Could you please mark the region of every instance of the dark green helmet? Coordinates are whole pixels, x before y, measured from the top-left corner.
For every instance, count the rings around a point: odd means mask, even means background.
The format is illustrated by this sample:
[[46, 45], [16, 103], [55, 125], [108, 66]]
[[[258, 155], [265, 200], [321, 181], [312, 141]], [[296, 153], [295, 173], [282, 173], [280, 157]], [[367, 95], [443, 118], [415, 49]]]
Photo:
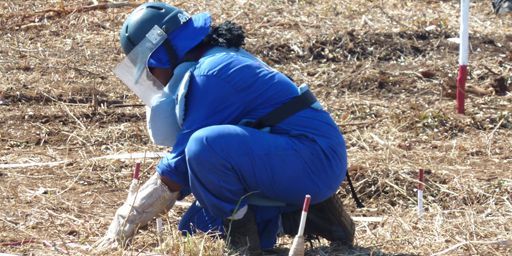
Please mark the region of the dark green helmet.
[[[153, 2], [149, 2], [138, 7], [128, 16], [123, 25], [120, 32], [120, 37], [121, 45], [125, 54], [129, 54], [144, 38], [149, 31], [156, 25], [162, 29], [167, 35], [169, 35], [187, 21], [190, 17], [187, 13], [182, 10], [164, 3]], [[175, 59], [175, 53], [174, 51], [168, 53], [174, 56], [172, 59]], [[170, 43], [165, 47], [169, 50]]]

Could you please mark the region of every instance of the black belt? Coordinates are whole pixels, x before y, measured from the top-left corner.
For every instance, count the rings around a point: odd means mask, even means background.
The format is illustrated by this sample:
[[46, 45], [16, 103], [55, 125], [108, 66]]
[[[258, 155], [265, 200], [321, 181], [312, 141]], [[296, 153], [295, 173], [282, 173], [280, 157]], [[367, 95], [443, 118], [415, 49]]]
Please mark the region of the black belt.
[[274, 126], [291, 116], [299, 112], [308, 108], [317, 101], [317, 100], [310, 90], [306, 90], [306, 91], [273, 110], [268, 114], [253, 122], [244, 123], [245, 126], [251, 127], [257, 129], [262, 129], [268, 127]]
[[[291, 116], [299, 112], [308, 108], [318, 100], [316, 98], [309, 89], [298, 95], [293, 98], [287, 102], [273, 110], [269, 113], [264, 116], [253, 122], [244, 122], [243, 126], [246, 126], [257, 129], [261, 129], [274, 126]], [[356, 193], [347, 170], [347, 180], [349, 184], [351, 190], [351, 194], [356, 203], [357, 207], [360, 208], [365, 207], [359, 199]]]

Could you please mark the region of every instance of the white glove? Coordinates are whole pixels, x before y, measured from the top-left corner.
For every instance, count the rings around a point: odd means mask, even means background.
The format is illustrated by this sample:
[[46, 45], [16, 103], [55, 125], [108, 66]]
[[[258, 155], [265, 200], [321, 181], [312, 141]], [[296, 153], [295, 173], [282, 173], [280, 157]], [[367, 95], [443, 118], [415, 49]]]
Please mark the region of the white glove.
[[117, 210], [113, 220], [104, 237], [94, 243], [93, 248], [101, 250], [122, 246], [124, 247], [134, 235], [138, 228], [144, 226], [155, 217], [170, 210], [179, 196], [179, 192], [170, 192], [166, 185], [162, 183], [159, 175], [156, 173], [139, 189], [138, 193], [130, 193], [125, 203]]

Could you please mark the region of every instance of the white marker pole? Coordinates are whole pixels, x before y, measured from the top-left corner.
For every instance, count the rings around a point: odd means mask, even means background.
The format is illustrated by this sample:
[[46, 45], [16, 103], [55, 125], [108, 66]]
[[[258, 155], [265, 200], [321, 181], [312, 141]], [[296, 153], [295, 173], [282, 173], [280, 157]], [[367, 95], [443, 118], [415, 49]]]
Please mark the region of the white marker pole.
[[417, 191], [418, 201], [418, 210], [417, 208], [418, 213], [418, 217], [422, 217], [424, 211], [423, 202], [424, 181], [424, 171], [423, 169], [419, 169], [418, 180], [418, 187]]
[[461, 114], [465, 114], [465, 86], [467, 78], [468, 72], [469, 46], [469, 10], [470, 0], [461, 0], [460, 9], [460, 36], [459, 55], [459, 67], [457, 81], [456, 99], [457, 107], [457, 113]]
[[291, 247], [288, 256], [303, 256], [305, 252], [304, 243], [304, 238], [303, 234], [304, 234], [305, 227], [307, 216], [308, 211], [311, 199], [311, 195], [306, 195], [304, 201], [303, 208], [301, 216], [300, 223], [297, 235], [295, 236]]

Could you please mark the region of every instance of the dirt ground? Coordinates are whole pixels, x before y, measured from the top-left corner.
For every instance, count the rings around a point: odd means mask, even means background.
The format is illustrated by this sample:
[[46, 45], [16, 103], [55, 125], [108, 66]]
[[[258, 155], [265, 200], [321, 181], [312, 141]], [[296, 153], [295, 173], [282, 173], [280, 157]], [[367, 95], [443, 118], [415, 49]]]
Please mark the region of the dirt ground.
[[[452, 39], [458, 37], [459, 1], [352, 1], [348, 0], [286, 1], [215, 1], [168, 1], [192, 13], [209, 11], [216, 22], [232, 19], [247, 30], [247, 49], [277, 69], [284, 72], [300, 83], [308, 83], [323, 105], [329, 110], [346, 137], [351, 176], [365, 207], [357, 210], [345, 182], [338, 191], [345, 198], [344, 203], [356, 220], [356, 249], [330, 248], [325, 240], [308, 243], [308, 255], [512, 255], [512, 15], [495, 17], [490, 8], [490, 1], [472, 1], [470, 34], [471, 50], [465, 115], [456, 115], [454, 97], [458, 60], [458, 44]], [[0, 2], [0, 164], [0, 253], [31, 255], [148, 254], [191, 255], [222, 255], [223, 244], [207, 238], [181, 238], [176, 235], [175, 225], [185, 208], [176, 206], [164, 220], [167, 244], [159, 249], [154, 226], [141, 231], [129, 249], [102, 253], [88, 251], [88, 247], [104, 234], [116, 209], [124, 201], [135, 159], [115, 159], [104, 157], [133, 152], [162, 152], [168, 149], [151, 145], [145, 127], [145, 111], [140, 102], [113, 74], [112, 69], [124, 56], [118, 42], [118, 30], [132, 6], [110, 2], [68, 0], [32, 1], [5, 0]], [[416, 212], [416, 178], [419, 169], [426, 169], [425, 212], [420, 219]], [[159, 159], [148, 156], [143, 159], [145, 179]], [[284, 250], [290, 246], [290, 238], [281, 238], [278, 246]]]

